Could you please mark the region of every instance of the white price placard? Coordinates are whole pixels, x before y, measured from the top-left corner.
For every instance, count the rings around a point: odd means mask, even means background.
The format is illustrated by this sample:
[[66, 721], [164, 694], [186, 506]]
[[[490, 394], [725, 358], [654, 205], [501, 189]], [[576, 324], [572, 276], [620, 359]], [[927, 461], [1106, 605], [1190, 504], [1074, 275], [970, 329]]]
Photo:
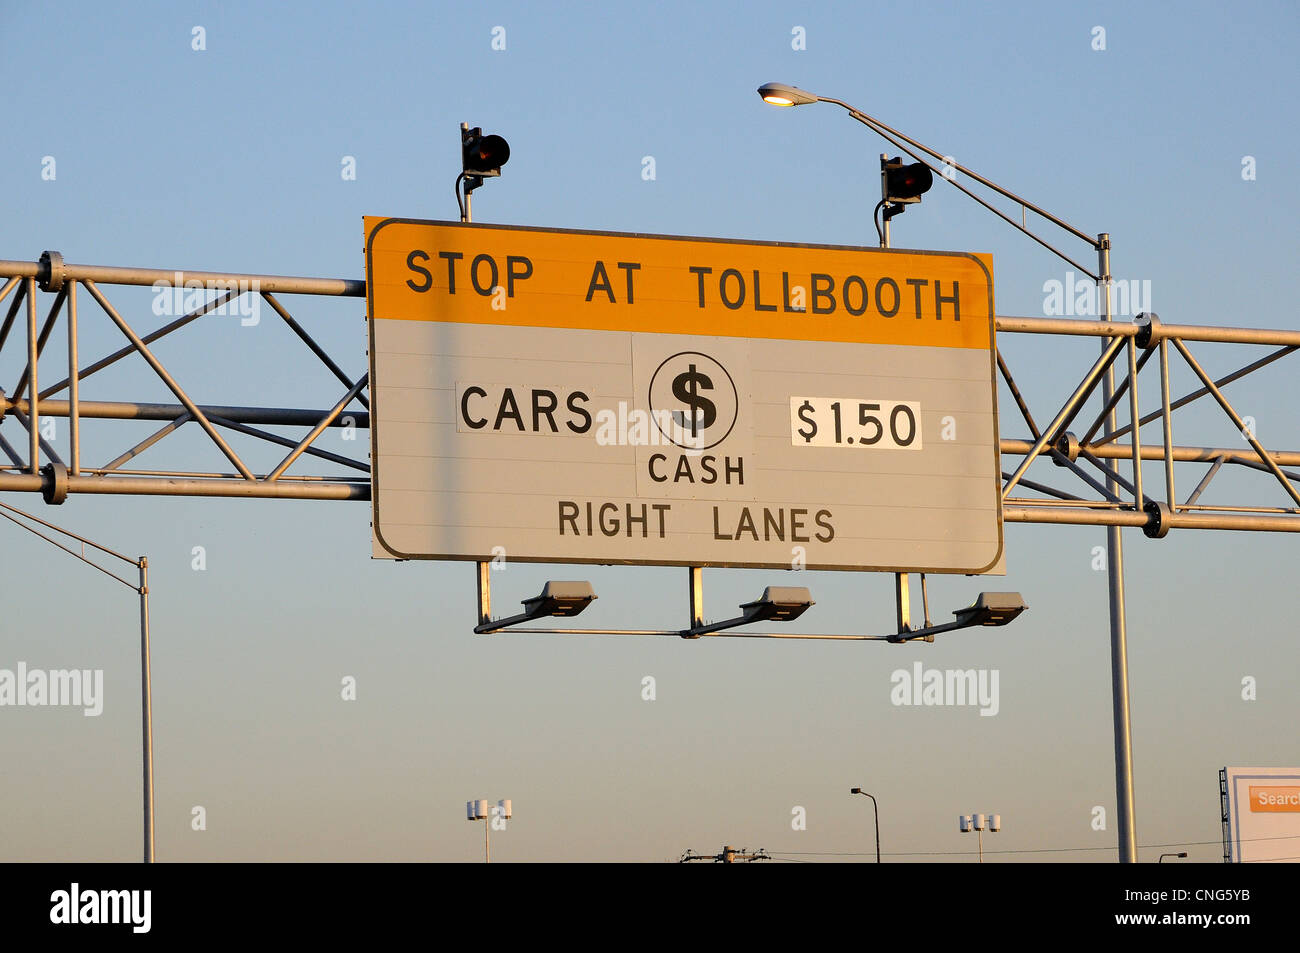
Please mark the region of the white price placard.
[[831, 397], [790, 397], [791, 444], [797, 446], [922, 450], [921, 407], [919, 402], [909, 401]]

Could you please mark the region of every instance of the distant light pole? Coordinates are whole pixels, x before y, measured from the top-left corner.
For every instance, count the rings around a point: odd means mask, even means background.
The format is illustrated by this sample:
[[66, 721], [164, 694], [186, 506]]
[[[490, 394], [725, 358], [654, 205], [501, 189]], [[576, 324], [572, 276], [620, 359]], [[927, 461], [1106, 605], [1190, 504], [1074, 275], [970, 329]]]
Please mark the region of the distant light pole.
[[[155, 863], [155, 843], [152, 698], [151, 689], [151, 666], [148, 561], [145, 556], [133, 559], [31, 514], [6, 504], [0, 504], [0, 516], [102, 572], [138, 594], [140, 609], [141, 661], [142, 784], [143, 816], [143, 863]], [[84, 555], [87, 544], [100, 552], [134, 566], [138, 572], [138, 586]], [[11, 515], [12, 513], [82, 543], [79, 553]]]
[[1185, 859], [1189, 856], [1187, 852], [1178, 852], [1176, 853], [1162, 853], [1159, 858], [1158, 863], [1163, 863], [1166, 857], [1175, 857], [1181, 859]]
[[467, 800], [467, 821], [485, 820], [485, 863], [490, 863], [490, 831], [492, 824], [496, 818], [501, 818], [504, 827], [504, 822], [512, 817], [512, 804], [510, 799], [503, 799], [498, 801], [497, 805], [489, 809], [487, 799]]
[[858, 787], [851, 788], [851, 794], [858, 794], [871, 798], [873, 805], [873, 812], [875, 819], [876, 851], [876, 862], [881, 863], [881, 856], [879, 826], [878, 805], [874, 796]]
[[979, 834], [979, 861], [982, 865], [982, 833], [986, 826], [992, 832], [999, 832], [1001, 828], [1001, 816], [997, 814], [987, 815], [982, 814], [964, 815], [959, 817], [959, 829], [963, 834], [974, 830]]

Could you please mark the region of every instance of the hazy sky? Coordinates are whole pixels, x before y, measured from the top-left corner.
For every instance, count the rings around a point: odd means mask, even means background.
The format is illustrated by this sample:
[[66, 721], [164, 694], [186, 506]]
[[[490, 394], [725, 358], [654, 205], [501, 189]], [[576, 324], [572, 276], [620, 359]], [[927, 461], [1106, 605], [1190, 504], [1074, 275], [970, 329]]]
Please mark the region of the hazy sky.
[[[1152, 308], [1167, 322], [1293, 328], [1297, 240], [1296, 8], [1291, 3], [1219, 4], [386, 4], [36, 4], [0, 5], [0, 80], [8, 107], [0, 151], [0, 258], [33, 260], [50, 248], [79, 263], [361, 278], [363, 214], [454, 220], [461, 120], [509, 138], [511, 162], [474, 197], [478, 222], [871, 246], [881, 140], [832, 105], [773, 110], [753, 92], [762, 81], [784, 81], [850, 102], [1091, 232], [1111, 232], [1115, 277], [1150, 282]], [[511, 797], [516, 817], [492, 842], [496, 860], [665, 860], [730, 844], [806, 861], [874, 851], [870, 803], [848, 793], [856, 785], [877, 795], [886, 860], [971, 858], [957, 815], [998, 811], [1005, 826], [984, 845], [996, 859], [1111, 860], [1116, 842], [1105, 572], [1093, 569], [1102, 529], [1008, 525], [1004, 578], [931, 577], [931, 615], [943, 620], [982, 589], [1019, 590], [1032, 608], [1011, 627], [943, 635], [934, 645], [507, 635], [475, 638], [472, 564], [372, 561], [368, 504], [74, 496], [57, 510], [31, 494], [3, 498], [128, 553], [151, 561], [158, 858], [162, 860], [481, 860], [483, 830], [464, 821], [466, 799]], [[1176, 844], [1202, 862], [1221, 858], [1217, 772], [1224, 764], [1297, 765], [1300, 686], [1294, 637], [1296, 540], [1279, 535], [1177, 531], [1160, 541], [1125, 533], [1138, 837], [1143, 861]], [[103, 715], [67, 708], [0, 708], [0, 859], [135, 860], [140, 839], [137, 609], [132, 592], [4, 522], [0, 667], [103, 669]], [[333, 381], [267, 311], [256, 327], [229, 316], [200, 322], [157, 350], [196, 401], [323, 408], [339, 397]], [[1045, 282], [1067, 280], [1068, 266], [940, 182], [894, 225], [896, 247], [991, 253], [999, 314], [1044, 315]], [[506, 612], [550, 578], [590, 578], [601, 597], [581, 622], [635, 628], [684, 624], [686, 570], [514, 565], [494, 578], [497, 611]], [[889, 575], [706, 571], [707, 615], [721, 619], [769, 585], [808, 584], [818, 605], [795, 625], [806, 631], [888, 631], [894, 619]], [[1096, 342], [1004, 335], [999, 344], [1040, 417], [1052, 413], [1096, 356]], [[892, 705], [891, 672], [913, 665], [998, 671], [1000, 710]], [[1227, 390], [1270, 448], [1300, 448], [1286, 362]], [[367, 366], [363, 301], [286, 298], [286, 303], [352, 375]], [[169, 400], [138, 359], [97, 377], [82, 399]], [[1275, 481], [1221, 474], [1208, 497], [1221, 502], [1287, 505]], [[1244, 447], [1228, 421], [1206, 408], [1179, 425], [1179, 443]], [[225, 467], [197, 430], [171, 438], [146, 462]], [[121, 340], [83, 294], [82, 357], [99, 356]], [[147, 289], [105, 289], [138, 330], [157, 326]], [[1211, 374], [1255, 358], [1254, 349], [1193, 347]], [[125, 443], [86, 431], [86, 462], [109, 460]], [[0, 358], [0, 385], [10, 391], [22, 368], [13, 345]], [[1027, 435], [1002, 389], [1002, 436]], [[1062, 236], [1061, 244], [1091, 266], [1085, 245]], [[1184, 498], [1202, 471], [1179, 469]], [[1244, 677], [1257, 678], [1257, 700], [1242, 700]], [[340, 698], [344, 677], [356, 678], [357, 700]], [[193, 807], [206, 809], [207, 830], [191, 829]], [[656, 700], [642, 700], [643, 677], [655, 677]], [[1093, 830], [1094, 806], [1106, 808], [1107, 830]]]

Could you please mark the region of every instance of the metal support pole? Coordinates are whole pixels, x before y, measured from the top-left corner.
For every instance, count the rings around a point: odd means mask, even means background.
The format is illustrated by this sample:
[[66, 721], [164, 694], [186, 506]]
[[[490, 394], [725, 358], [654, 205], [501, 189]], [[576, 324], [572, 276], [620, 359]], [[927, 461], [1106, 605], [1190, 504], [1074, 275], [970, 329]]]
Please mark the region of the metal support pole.
[[153, 863], [155, 859], [154, 836], [153, 749], [151, 688], [151, 659], [148, 596], [148, 566], [147, 557], [141, 556], [138, 563], [141, 624], [141, 670], [142, 718], [143, 786], [144, 842], [144, 863]]
[[67, 290], [68, 318], [67, 336], [68, 340], [69, 404], [69, 473], [73, 476], [80, 476], [79, 378], [78, 373], [78, 364], [79, 360], [78, 343], [77, 281], [70, 281]]
[[1173, 512], [1177, 510], [1175, 492], [1172, 426], [1169, 396], [1169, 380], [1167, 340], [1162, 339], [1159, 344], [1161, 376], [1161, 389], [1163, 432], [1165, 447], [1165, 464], [1167, 504]]
[[[1119, 860], [1123, 863], [1136, 863], [1136, 840], [1131, 727], [1129, 696], [1122, 542], [1120, 526], [1110, 524], [1107, 529], [1109, 609], [1111, 654], [1114, 751]], [[1111, 297], [1110, 243], [1108, 232], [1098, 235], [1099, 287], [1104, 322], [1112, 322]], [[1114, 366], [1107, 366], [1102, 382], [1103, 402], [1109, 404], [1114, 392]], [[1108, 435], [1117, 427], [1116, 413], [1112, 406], [1103, 427], [1103, 434]], [[1108, 470], [1107, 487], [1112, 494], [1118, 494], [1119, 485]], [[1135, 507], [1140, 509], [1143, 500], [1135, 496]]]
[[881, 209], [882, 221], [882, 231], [880, 248], [890, 248], [890, 218], [885, 214], [888, 208], [887, 197], [888, 199], [887, 178], [885, 165], [888, 160], [886, 153], [882, 153], [880, 157], [881, 163], [881, 187], [883, 204]]
[[872, 796], [873, 806], [873, 812], [875, 823], [876, 847], [877, 863], [881, 863], [881, 853], [879, 827], [878, 805], [874, 796]]
[[923, 624], [925, 628], [931, 628], [931, 623], [928, 607], [928, 590], [926, 574], [921, 572], [920, 577], [922, 594], [923, 610]]
[[37, 376], [37, 366], [38, 362], [36, 282], [34, 278], [27, 278], [28, 338], [28, 376], [27, 380], [29, 392], [29, 472], [36, 475], [39, 471], [40, 437], [39, 428], [40, 424], [38, 400]]
[[1144, 498], [1141, 465], [1140, 424], [1137, 377], [1139, 367], [1136, 356], [1137, 347], [1135, 338], [1130, 338], [1128, 346], [1129, 369], [1128, 386], [1130, 401], [1130, 418], [1132, 427], [1131, 436], [1133, 476], [1133, 491], [1135, 508], [1140, 509], [1144, 507]]
[[875, 825], [876, 855], [876, 863], [881, 863], [881, 854], [879, 824], [878, 804], [874, 795], [861, 789], [855, 788], [851, 793], [861, 794], [870, 798], [873, 804], [873, 813]]
[[692, 629], [704, 626], [703, 613], [704, 609], [703, 602], [702, 567], [688, 567], [689, 577], [688, 591], [689, 599], [689, 621], [688, 628]]
[[907, 573], [895, 573], [895, 580], [897, 611], [897, 619], [898, 633], [906, 632], [911, 629], [910, 616], [910, 604], [909, 577]]
[[489, 816], [485, 818], [485, 863], [490, 863], [490, 811]]
[[490, 564], [485, 561], [477, 561], [478, 597], [478, 625], [485, 625], [491, 622], [491, 605]]

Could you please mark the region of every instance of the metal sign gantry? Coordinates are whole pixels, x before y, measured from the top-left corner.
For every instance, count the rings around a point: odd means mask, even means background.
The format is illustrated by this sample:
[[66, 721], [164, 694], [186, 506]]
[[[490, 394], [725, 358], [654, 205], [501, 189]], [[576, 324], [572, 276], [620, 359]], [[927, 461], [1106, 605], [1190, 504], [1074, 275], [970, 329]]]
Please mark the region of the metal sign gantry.
[[[50, 251], [35, 261], [0, 260], [0, 362], [18, 350], [16, 365], [23, 368], [11, 388], [0, 390], [0, 491], [41, 493], [47, 503], [58, 504], [73, 493], [370, 501], [370, 462], [317, 446], [322, 433], [342, 426], [369, 429], [369, 383], [363, 354], [334, 360], [279, 298], [292, 296], [306, 308], [316, 296], [365, 297], [364, 281], [70, 264]], [[1300, 532], [1300, 468], [1300, 451], [1265, 448], [1223, 390], [1300, 348], [1300, 331], [1172, 324], [1144, 314], [1135, 323], [1053, 318], [997, 316], [999, 334], [1063, 335], [1105, 342], [1100, 356], [1060, 401], [1033, 413], [999, 348], [998, 367], [1018, 416], [1005, 407], [1001, 416], [1005, 522], [1133, 526], [1158, 539], [1176, 528]], [[197, 402], [160, 361], [150, 346], [226, 308], [242, 295], [259, 295], [305, 346], [285, 361], [320, 361], [339, 382], [338, 395], [330, 407], [312, 409]], [[198, 284], [213, 296], [188, 312], [149, 330], [119, 312], [104, 291], [111, 286], [150, 286]], [[134, 354], [175, 397], [175, 403], [80, 398], [81, 383]], [[1208, 397], [1219, 407], [1245, 444], [1234, 447], [1178, 444], [1174, 436], [1175, 412]], [[138, 457], [161, 458], [164, 439], [188, 425], [201, 429], [234, 470], [201, 470], [178, 462], [142, 467]], [[1216, 504], [1202, 500], [1206, 489], [1225, 464], [1266, 475], [1274, 496]], [[123, 346], [85, 362], [78, 349], [83, 294], [95, 301], [94, 320], [116, 326]], [[1200, 344], [1259, 345], [1273, 349], [1213, 378], [1191, 349]], [[80, 442], [89, 425], [101, 436], [121, 434], [120, 450], [102, 463], [83, 461]], [[256, 443], [280, 446], [288, 451], [276, 466], [255, 474], [238, 449]], [[1160, 383], [1160, 404], [1143, 412], [1134, 383], [1153, 360]], [[1185, 363], [1202, 385], [1184, 395], [1171, 394], [1168, 369], [1174, 355]], [[67, 460], [41, 435], [42, 418], [65, 418], [68, 429]], [[1095, 416], [1083, 416], [1109, 369], [1127, 371]], [[1129, 423], [1101, 436], [1105, 416], [1127, 403]], [[1144, 481], [1140, 460], [1164, 463], [1159, 489]], [[154, 421], [163, 425], [142, 439], [124, 426], [129, 421]], [[1043, 458], [1056, 464], [1051, 477], [1027, 477], [1032, 464]], [[1192, 479], [1178, 472], [1197, 468], [1195, 488], [1180, 501], [1175, 490]], [[1142, 440], [1142, 428], [1159, 424], [1159, 438]], [[307, 461], [334, 465], [326, 472], [306, 472]], [[62, 344], [51, 342], [62, 317]], [[295, 436], [267, 429], [296, 428]], [[350, 375], [342, 365], [364, 369]]]

